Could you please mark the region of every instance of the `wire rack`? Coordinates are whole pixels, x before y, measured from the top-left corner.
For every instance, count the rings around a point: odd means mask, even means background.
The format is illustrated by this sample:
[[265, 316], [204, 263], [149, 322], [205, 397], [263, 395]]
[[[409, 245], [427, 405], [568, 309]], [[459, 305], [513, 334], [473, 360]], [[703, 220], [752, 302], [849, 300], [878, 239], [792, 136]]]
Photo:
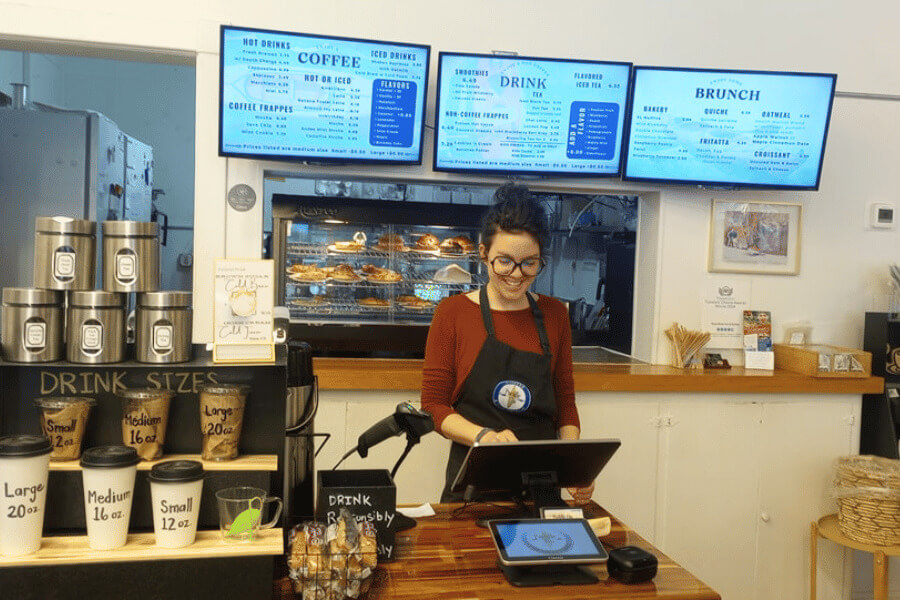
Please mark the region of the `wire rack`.
[[307, 244], [296, 242], [287, 243], [287, 257], [308, 258], [347, 257], [361, 259], [383, 259], [402, 256], [404, 261], [454, 261], [477, 260], [477, 255], [473, 253], [459, 254], [444, 254], [427, 251], [422, 252], [413, 250], [403, 251], [390, 251], [367, 248], [352, 252], [331, 250], [326, 246], [315, 244]]

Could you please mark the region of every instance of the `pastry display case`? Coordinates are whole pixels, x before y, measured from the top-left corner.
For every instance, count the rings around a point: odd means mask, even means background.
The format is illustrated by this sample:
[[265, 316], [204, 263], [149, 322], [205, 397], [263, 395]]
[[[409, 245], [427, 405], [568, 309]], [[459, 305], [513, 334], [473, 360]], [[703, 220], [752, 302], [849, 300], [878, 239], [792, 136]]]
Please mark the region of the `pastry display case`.
[[380, 352], [421, 354], [435, 307], [443, 298], [475, 289], [487, 278], [477, 253], [479, 225], [486, 206], [415, 202], [395, 202], [274, 194], [273, 199], [273, 256], [276, 261], [278, 303], [290, 309], [290, 335], [305, 339], [321, 351], [358, 352], [369, 355]]

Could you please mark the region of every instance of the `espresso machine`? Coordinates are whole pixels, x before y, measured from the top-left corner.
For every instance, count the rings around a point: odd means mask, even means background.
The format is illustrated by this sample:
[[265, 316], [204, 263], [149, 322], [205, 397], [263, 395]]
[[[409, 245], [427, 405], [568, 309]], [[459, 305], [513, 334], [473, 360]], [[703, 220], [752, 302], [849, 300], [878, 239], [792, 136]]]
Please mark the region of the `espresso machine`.
[[283, 495], [284, 506], [283, 525], [285, 532], [298, 523], [312, 519], [314, 514], [315, 464], [315, 437], [323, 437], [326, 442], [329, 434], [315, 434], [314, 421], [318, 406], [318, 388], [312, 362], [312, 348], [307, 342], [289, 338], [287, 342], [287, 365], [286, 384], [284, 468]]

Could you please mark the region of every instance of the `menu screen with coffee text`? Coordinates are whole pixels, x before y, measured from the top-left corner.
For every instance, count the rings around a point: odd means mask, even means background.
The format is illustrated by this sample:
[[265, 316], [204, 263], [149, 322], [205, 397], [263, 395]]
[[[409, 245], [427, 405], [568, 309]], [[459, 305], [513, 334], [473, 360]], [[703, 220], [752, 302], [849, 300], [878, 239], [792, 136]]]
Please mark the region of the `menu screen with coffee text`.
[[364, 161], [418, 164], [421, 160], [421, 144], [430, 50], [429, 46], [328, 37], [222, 26], [221, 32], [220, 155], [296, 160]]
[[573, 174], [601, 176], [619, 175], [620, 153], [631, 64], [623, 63], [449, 53], [441, 52], [439, 59], [439, 70], [434, 169], [450, 171], [491, 171], [500, 173]]
[[700, 70], [656, 67], [635, 67], [630, 121], [624, 172], [624, 179], [782, 188], [816, 189], [818, 185], [836, 78], [830, 74]]

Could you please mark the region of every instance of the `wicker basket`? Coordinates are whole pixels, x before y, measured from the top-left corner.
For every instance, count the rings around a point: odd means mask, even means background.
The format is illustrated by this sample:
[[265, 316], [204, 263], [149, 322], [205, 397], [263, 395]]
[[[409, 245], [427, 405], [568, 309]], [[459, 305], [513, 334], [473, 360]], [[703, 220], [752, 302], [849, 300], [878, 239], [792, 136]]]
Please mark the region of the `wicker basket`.
[[849, 538], [863, 543], [879, 545], [900, 545], [900, 461], [871, 455], [843, 456], [836, 461], [835, 476], [835, 493], [838, 504], [838, 518], [841, 531]]

